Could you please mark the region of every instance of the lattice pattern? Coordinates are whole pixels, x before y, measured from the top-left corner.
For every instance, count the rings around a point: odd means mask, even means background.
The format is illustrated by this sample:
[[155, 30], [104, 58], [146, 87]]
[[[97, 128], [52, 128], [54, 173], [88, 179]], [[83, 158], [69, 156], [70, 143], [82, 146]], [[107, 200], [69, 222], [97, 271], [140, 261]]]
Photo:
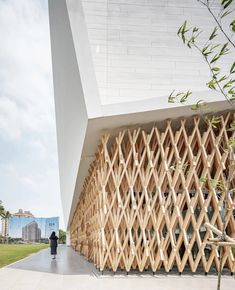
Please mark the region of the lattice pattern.
[[[225, 180], [228, 166], [228, 152], [224, 150], [225, 145], [233, 133], [227, 131], [231, 122], [234, 118], [234, 113], [228, 113], [222, 117], [218, 129], [213, 129], [198, 117], [189, 120], [167, 121], [163, 131], [154, 126], [149, 132], [139, 129], [122, 131], [115, 137], [104, 136], [98, 148], [94, 161], [91, 165], [71, 225], [71, 236], [72, 246], [77, 250], [82, 253], [102, 271], [106, 266], [115, 272], [119, 267], [126, 270], [135, 269], [142, 271], [147, 268], [151, 268], [154, 272], [163, 266], [168, 273], [175, 265], [181, 273], [187, 265], [194, 273], [200, 265], [208, 273], [213, 266], [218, 270], [218, 250], [216, 246], [207, 244], [208, 238], [216, 238], [210, 229], [205, 227], [205, 223], [209, 223], [217, 228], [222, 230], [222, 219], [219, 211], [225, 195], [218, 192], [210, 181], [200, 182], [201, 175], [208, 179]], [[224, 247], [223, 266], [235, 272], [235, 259], [230, 247]], [[231, 209], [228, 218], [227, 234], [231, 236], [235, 235], [235, 223], [234, 214]], [[234, 207], [235, 195], [231, 194], [229, 201], [230, 207]]]

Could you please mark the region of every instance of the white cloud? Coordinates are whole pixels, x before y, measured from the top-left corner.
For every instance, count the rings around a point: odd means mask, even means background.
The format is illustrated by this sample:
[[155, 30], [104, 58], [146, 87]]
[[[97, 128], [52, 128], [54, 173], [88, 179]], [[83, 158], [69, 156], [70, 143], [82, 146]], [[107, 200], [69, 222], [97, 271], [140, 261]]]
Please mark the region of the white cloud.
[[[18, 116], [17, 133], [16, 135], [14, 123], [9, 123], [7, 132], [0, 129], [0, 136], [12, 138], [11, 136], [20, 137], [23, 132], [29, 130], [42, 132], [51, 129], [54, 125], [51, 72], [51, 59], [49, 45], [49, 31], [48, 16], [44, 6], [42, 6], [40, 1], [24, 0], [18, 1], [16, 0], [0, 1], [0, 92], [0, 99], [8, 99], [8, 103], [13, 102], [17, 107]], [[11, 120], [13, 119], [11, 112], [5, 111], [5, 115]]]
[[35, 137], [33, 140], [29, 141], [29, 145], [32, 149], [30, 150], [34, 150], [32, 151], [37, 152], [39, 158], [40, 156], [41, 160], [43, 158], [45, 159], [46, 158], [48, 153], [47, 150], [46, 146], [44, 146], [44, 145], [40, 139], [37, 140]]
[[5, 138], [16, 139], [20, 137], [21, 133], [21, 131], [19, 123], [19, 110], [17, 106], [15, 101], [5, 97], [0, 97], [0, 131], [1, 135], [5, 140]]
[[35, 215], [61, 215], [61, 208], [59, 190], [55, 124], [52, 79], [50, 46], [48, 13], [46, 0], [0, 0], [0, 145], [1, 149], [0, 166], [0, 199], [4, 201], [6, 206], [14, 211], [18, 208], [33, 210]]
[[32, 177], [28, 176], [22, 176], [20, 182], [24, 185], [29, 186], [31, 188], [35, 188], [36, 184], [34, 180], [33, 181]]

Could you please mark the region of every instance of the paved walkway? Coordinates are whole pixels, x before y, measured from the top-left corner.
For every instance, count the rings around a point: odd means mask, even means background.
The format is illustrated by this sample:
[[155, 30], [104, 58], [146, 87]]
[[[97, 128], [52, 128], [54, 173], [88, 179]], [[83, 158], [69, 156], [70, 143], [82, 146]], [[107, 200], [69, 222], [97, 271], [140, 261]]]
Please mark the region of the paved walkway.
[[[58, 257], [56, 261], [51, 261], [49, 250], [44, 250], [37, 254], [4, 268], [0, 269], [0, 290], [89, 290], [177, 290], [216, 290], [216, 276], [212, 275], [205, 276], [203, 275], [184, 275], [180, 276], [175, 274], [168, 275], [164, 274], [160, 274], [153, 276], [149, 272], [141, 275], [134, 273], [127, 276], [124, 271], [114, 275], [108, 272], [103, 275], [90, 263], [88, 263], [85, 259], [69, 248], [65, 247], [60, 247]], [[223, 276], [221, 290], [235, 290], [235, 279], [230, 276]]]
[[56, 260], [51, 260], [50, 249], [43, 250], [38, 253], [27, 258], [23, 260], [9, 266], [7, 267], [14, 269], [28, 270], [33, 271], [49, 273], [67, 275], [96, 275], [100, 273], [91, 262], [90, 264], [84, 257], [80, 255], [69, 247], [62, 245], [58, 249], [58, 254]]

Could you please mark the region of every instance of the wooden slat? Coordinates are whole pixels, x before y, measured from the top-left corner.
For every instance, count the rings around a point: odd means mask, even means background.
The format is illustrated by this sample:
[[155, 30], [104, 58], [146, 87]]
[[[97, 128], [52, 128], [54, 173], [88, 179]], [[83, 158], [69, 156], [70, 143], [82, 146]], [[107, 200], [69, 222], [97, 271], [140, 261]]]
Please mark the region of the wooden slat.
[[120, 268], [127, 270], [136, 269], [143, 271], [149, 267], [154, 272], [163, 267], [168, 273], [175, 265], [181, 273], [187, 265], [194, 273], [199, 266], [203, 266], [205, 272], [209, 272], [212, 267], [219, 268], [218, 251], [218, 246], [224, 246], [223, 265], [233, 272], [235, 271], [235, 260], [234, 253], [231, 249], [234, 243], [235, 231], [235, 220], [233, 211], [235, 200], [235, 195], [232, 191], [228, 201], [229, 209], [227, 219], [227, 232], [226, 241], [220, 241], [216, 239], [222, 230], [221, 206], [225, 197], [225, 193], [220, 191], [209, 182], [201, 183], [200, 178], [220, 180], [225, 183], [228, 172], [229, 159], [224, 147], [230, 138], [234, 138], [234, 133], [227, 131], [234, 118], [234, 113], [228, 113], [223, 115], [217, 129], [207, 125], [197, 116], [189, 120], [182, 119], [176, 126], [174, 121], [168, 120], [164, 129], [160, 131], [156, 126], [149, 131], [138, 129], [121, 131], [115, 136], [103, 135], [85, 181], [71, 225], [71, 243], [73, 248], [83, 254], [101, 270], [107, 267], [114, 271]]

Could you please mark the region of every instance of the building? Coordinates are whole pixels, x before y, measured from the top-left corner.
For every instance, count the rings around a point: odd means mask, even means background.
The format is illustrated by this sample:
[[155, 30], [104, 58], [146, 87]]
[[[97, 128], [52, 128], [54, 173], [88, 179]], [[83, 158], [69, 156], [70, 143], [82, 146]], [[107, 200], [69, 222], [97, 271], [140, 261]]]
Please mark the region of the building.
[[40, 239], [47, 242], [53, 230], [54, 231], [58, 234], [59, 234], [59, 217], [51, 217], [47, 218], [39, 217], [23, 217], [14, 216], [10, 217], [8, 222], [9, 230], [9, 236], [12, 238], [17, 239], [21, 239], [26, 236], [22, 236], [23, 229], [26, 230], [28, 225], [37, 226], [40, 230]]
[[21, 209], [19, 209], [18, 212], [13, 214], [12, 216], [17, 217], [34, 217], [34, 215], [29, 211], [24, 211]]
[[26, 242], [39, 242], [41, 238], [41, 230], [38, 226], [38, 224], [34, 221], [27, 224], [27, 225], [22, 228], [22, 240]]
[[[213, 92], [205, 87], [205, 80], [210, 79], [207, 67], [195, 50], [188, 49], [177, 37], [177, 30], [185, 19], [189, 19], [190, 26], [202, 26], [209, 35], [208, 27], [214, 27], [213, 21], [198, 1], [182, 0], [126, 0], [120, 1], [102, 0], [98, 1], [80, 0], [49, 0], [50, 27], [59, 159], [61, 194], [67, 233], [71, 239], [71, 245], [93, 262], [102, 271], [106, 266], [114, 271], [121, 267], [126, 270], [151, 268], [154, 272], [163, 267], [167, 272], [176, 266], [181, 273], [188, 265], [193, 273], [202, 266], [206, 273], [215, 267], [218, 271], [218, 249], [208, 244], [208, 239], [215, 237], [212, 230], [207, 227], [207, 222], [222, 231], [219, 201], [214, 189], [207, 182], [201, 183], [200, 179], [203, 174], [223, 180], [229, 158], [221, 151], [220, 144], [232, 136], [227, 130], [234, 119], [234, 113], [224, 113], [220, 132], [206, 125], [195, 115], [190, 106], [199, 100], [208, 101], [211, 110], [222, 111], [230, 108], [221, 95]], [[168, 103], [168, 95], [175, 89], [181, 91], [191, 89], [194, 93], [186, 105]], [[235, 270], [234, 255], [229, 247], [225, 247], [224, 264], [231, 272]], [[231, 235], [235, 232], [234, 216], [230, 215], [228, 230]], [[233, 55], [227, 55], [221, 66], [226, 69], [233, 61]], [[234, 196], [229, 201], [232, 207]]]
[[[34, 217], [32, 213], [29, 211], [24, 211], [21, 209], [19, 209], [17, 213], [11, 215], [11, 217], [17, 217], [21, 218], [24, 217], [28, 218], [30, 217]], [[2, 219], [2, 235], [6, 237], [10, 236], [9, 235], [9, 219]]]

